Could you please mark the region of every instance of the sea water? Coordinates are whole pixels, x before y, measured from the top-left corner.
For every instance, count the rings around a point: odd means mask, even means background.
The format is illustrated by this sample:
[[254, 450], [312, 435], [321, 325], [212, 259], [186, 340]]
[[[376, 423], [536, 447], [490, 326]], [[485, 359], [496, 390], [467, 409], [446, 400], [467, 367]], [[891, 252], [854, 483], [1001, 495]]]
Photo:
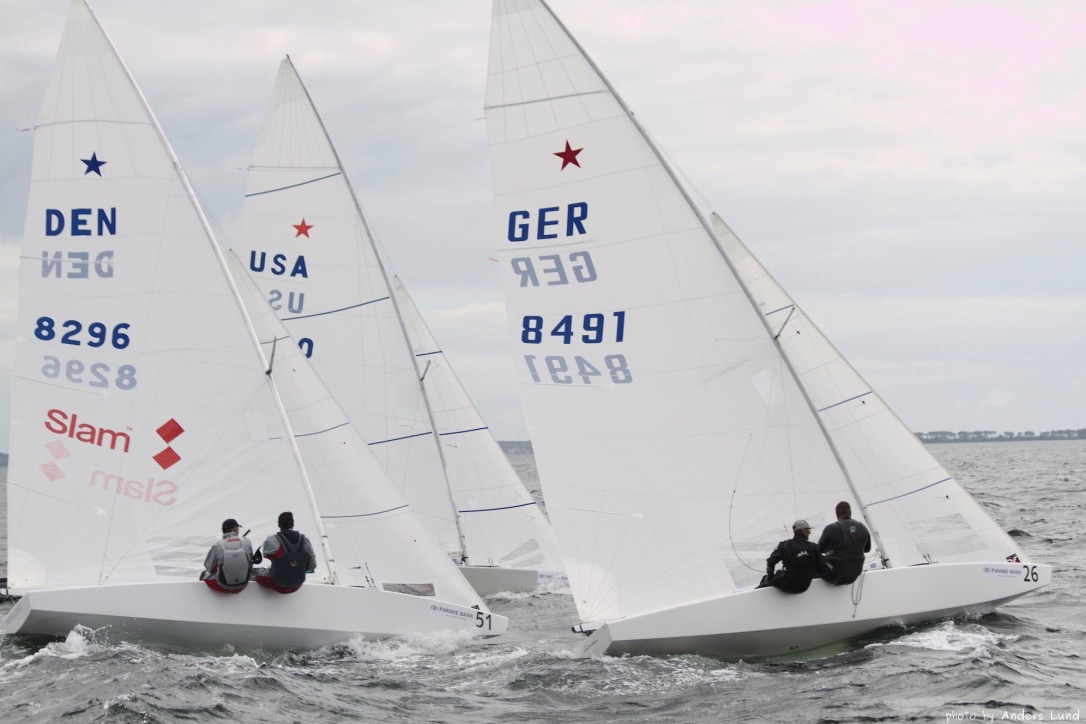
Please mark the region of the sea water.
[[[990, 614], [887, 629], [804, 656], [760, 662], [725, 662], [696, 656], [572, 659], [569, 652], [580, 640], [568, 628], [577, 618], [568, 590], [560, 580], [532, 594], [491, 596], [487, 604], [511, 620], [509, 635], [481, 643], [459, 635], [420, 636], [384, 642], [357, 641], [312, 651], [268, 656], [224, 650], [213, 655], [185, 655], [106, 640], [98, 631], [74, 630], [64, 640], [0, 638], [0, 721], [137, 722], [208, 721], [263, 722], [611, 722], [626, 719], [652, 722], [1079, 721], [1086, 706], [1086, 566], [1079, 557], [1086, 548], [1086, 441], [935, 444], [930, 449], [1036, 561], [1054, 565], [1053, 585]], [[513, 465], [532, 488], [539, 487], [530, 455], [516, 455]], [[6, 525], [6, 513], [0, 500], [0, 526]], [[0, 536], [0, 562], [7, 559]]]

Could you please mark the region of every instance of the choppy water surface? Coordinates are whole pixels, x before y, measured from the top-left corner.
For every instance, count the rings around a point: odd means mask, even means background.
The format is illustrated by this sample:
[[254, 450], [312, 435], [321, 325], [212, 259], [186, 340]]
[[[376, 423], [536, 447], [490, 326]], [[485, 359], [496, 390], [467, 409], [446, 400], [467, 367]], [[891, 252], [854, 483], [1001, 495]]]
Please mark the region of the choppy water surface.
[[[359, 642], [307, 652], [266, 657], [225, 651], [207, 655], [184, 655], [102, 640], [93, 631], [75, 630], [63, 641], [0, 639], [0, 699], [4, 720], [129, 721], [233, 721], [604, 722], [634, 718], [656, 722], [790, 721], [1026, 721], [1079, 720], [1086, 705], [1086, 589], [1081, 552], [1085, 549], [1086, 441], [933, 445], [932, 450], [1037, 561], [1055, 566], [1054, 585], [989, 615], [885, 630], [803, 659], [753, 663], [719, 661], [693, 656], [669, 658], [635, 657], [573, 660], [568, 653], [578, 640], [568, 627], [577, 617], [568, 591], [561, 585], [529, 595], [499, 595], [488, 600], [492, 608], [512, 619], [510, 634], [482, 643], [458, 635], [421, 637], [380, 643]], [[533, 486], [536, 471], [530, 456], [515, 456], [514, 465]], [[0, 539], [0, 561], [7, 558]]]

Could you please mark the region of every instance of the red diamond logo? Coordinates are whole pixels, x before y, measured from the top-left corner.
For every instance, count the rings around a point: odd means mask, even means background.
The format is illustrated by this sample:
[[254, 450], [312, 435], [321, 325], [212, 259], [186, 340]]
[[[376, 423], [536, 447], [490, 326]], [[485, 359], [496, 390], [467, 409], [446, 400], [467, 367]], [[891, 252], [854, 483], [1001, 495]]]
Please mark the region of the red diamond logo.
[[47, 450], [54, 459], [57, 460], [64, 458], [70, 455], [65, 446], [59, 441], [53, 441], [45, 445]]
[[170, 420], [159, 427], [156, 431], [163, 440], [168, 443], [175, 439], [185, 431], [172, 417]]
[[182, 458], [171, 448], [167, 447], [167, 448], [152, 457], [155, 461], [164, 471], [176, 463]]
[[51, 481], [55, 481], [65, 477], [64, 473], [60, 469], [58, 465], [54, 462], [49, 462], [40, 466], [40, 468], [47, 478]]

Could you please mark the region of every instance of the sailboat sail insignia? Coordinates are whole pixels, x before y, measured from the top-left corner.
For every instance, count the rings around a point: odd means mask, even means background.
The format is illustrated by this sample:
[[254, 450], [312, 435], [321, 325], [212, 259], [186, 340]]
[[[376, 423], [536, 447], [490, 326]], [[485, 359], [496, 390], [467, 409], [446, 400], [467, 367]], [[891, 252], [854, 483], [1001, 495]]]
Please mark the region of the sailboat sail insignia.
[[[35, 133], [34, 158], [21, 265], [8, 490], [8, 584], [23, 597], [0, 623], [1, 632], [65, 635], [74, 625], [109, 626], [126, 636], [189, 646], [251, 645], [266, 648], [316, 646], [358, 635], [376, 638], [410, 632], [462, 627], [483, 634], [505, 629], [427, 535], [296, 347], [277, 343], [288, 335], [232, 253], [222, 251], [186, 177], [135, 83], [84, 0], [74, 0]], [[244, 606], [228, 606], [196, 579], [220, 519], [245, 516], [247, 526], [272, 532], [282, 510], [292, 510], [298, 527], [314, 538], [318, 569], [298, 592], [285, 597], [253, 585], [238, 595]], [[425, 590], [426, 597], [389, 592], [405, 585]], [[365, 478], [369, 485], [342, 488], [339, 481]]]
[[[541, 0], [495, 0], [486, 103], [499, 246], [518, 383], [545, 494], [584, 631], [595, 631], [578, 652], [700, 652], [726, 656], [766, 655], [810, 648], [894, 621], [917, 620], [964, 610], [983, 610], [1044, 585], [1051, 570], [1038, 565], [1040, 581], [995, 579], [983, 564], [1025, 554], [931, 458], [847, 363], [782, 292], [761, 273], [691, 200], [676, 173], [583, 50]], [[887, 566], [865, 573], [862, 603], [849, 603], [849, 589], [816, 582], [801, 608], [774, 590], [751, 590], [764, 572], [764, 557], [800, 517], [820, 528], [841, 499], [854, 499], [873, 532]], [[921, 492], [940, 488], [938, 500]]]
[[461, 569], [480, 593], [535, 587], [537, 570], [560, 570], [553, 533], [460, 385], [402, 284], [389, 273], [365, 216], [309, 94], [288, 57], [281, 65], [261, 133], [252, 155], [241, 238], [251, 274], [332, 393], [362, 433], [382, 465], [446, 552], [469, 564]]

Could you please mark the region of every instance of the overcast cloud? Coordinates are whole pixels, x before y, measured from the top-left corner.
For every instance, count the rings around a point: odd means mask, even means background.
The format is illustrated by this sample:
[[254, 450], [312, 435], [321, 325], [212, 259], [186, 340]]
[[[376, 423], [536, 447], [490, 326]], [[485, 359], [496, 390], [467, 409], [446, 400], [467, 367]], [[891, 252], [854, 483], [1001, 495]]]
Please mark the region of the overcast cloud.
[[[552, 6], [705, 201], [718, 212], [914, 430], [1041, 430], [1086, 427], [1086, 46], [1086, 4], [1073, 0], [1022, 2], [934, 0], [912, 2], [720, 0], [553, 0]], [[229, 240], [238, 230], [246, 161], [283, 54], [289, 53], [309, 88], [383, 245], [498, 438], [526, 438], [512, 375], [497, 268], [482, 101], [490, 22], [489, 0], [320, 1], [192, 0], [182, 3], [99, 0], [92, 5], [140, 85], [208, 209]], [[65, 18], [68, 0], [5, 0], [0, 46], [0, 351], [0, 449], [6, 449], [18, 249], [24, 220], [31, 151], [33, 126]]]

